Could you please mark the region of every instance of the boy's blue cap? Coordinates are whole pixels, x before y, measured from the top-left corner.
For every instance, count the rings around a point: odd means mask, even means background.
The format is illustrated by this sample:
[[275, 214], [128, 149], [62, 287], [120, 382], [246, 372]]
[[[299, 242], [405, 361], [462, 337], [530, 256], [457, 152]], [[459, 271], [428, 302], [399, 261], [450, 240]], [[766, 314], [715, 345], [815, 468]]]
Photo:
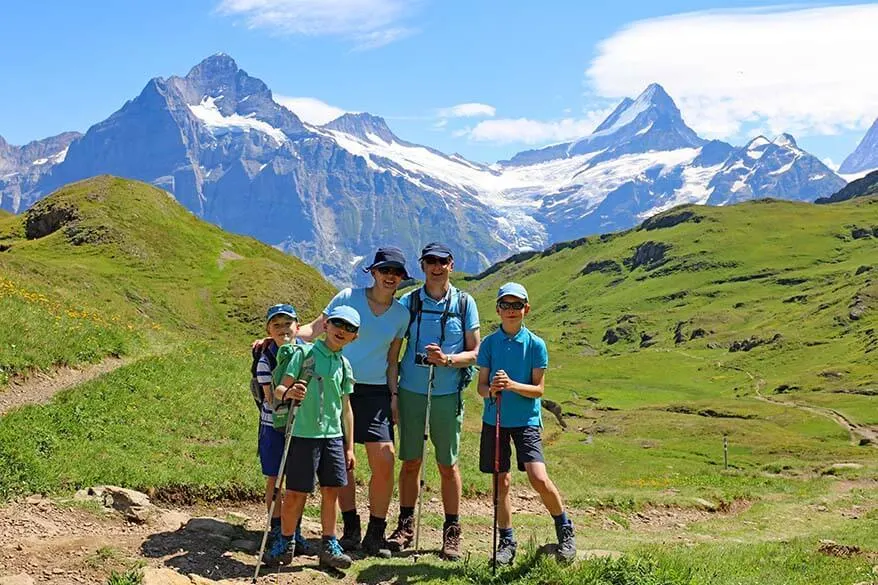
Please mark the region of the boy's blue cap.
[[498, 300], [507, 295], [522, 299], [526, 302], [528, 301], [528, 293], [523, 285], [513, 282], [507, 282], [498, 289], [497, 300]]
[[295, 308], [291, 304], [287, 304], [277, 304], [270, 307], [267, 311], [266, 318], [266, 322], [270, 321], [275, 315], [286, 315], [294, 319], [298, 319]]
[[363, 269], [364, 272], [368, 272], [374, 269], [387, 266], [402, 269], [403, 273], [403, 280], [407, 280], [409, 276], [406, 269], [405, 262], [405, 256], [401, 249], [391, 246], [377, 248], [372, 264]]
[[327, 320], [336, 319], [340, 319], [356, 327], [360, 327], [360, 316], [357, 310], [350, 306], [344, 305], [337, 306], [332, 309], [327, 316]]
[[447, 245], [437, 242], [433, 242], [427, 244], [422, 250], [419, 260], [423, 260], [426, 256], [432, 256], [440, 258], [446, 258], [453, 257], [451, 250]]

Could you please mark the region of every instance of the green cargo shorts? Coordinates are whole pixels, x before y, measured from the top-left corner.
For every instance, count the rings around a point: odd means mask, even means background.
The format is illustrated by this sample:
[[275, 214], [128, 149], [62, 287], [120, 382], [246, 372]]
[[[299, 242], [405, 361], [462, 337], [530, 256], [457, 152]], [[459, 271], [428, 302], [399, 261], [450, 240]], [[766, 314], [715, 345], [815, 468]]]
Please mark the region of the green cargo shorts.
[[[458, 396], [456, 392], [451, 394], [431, 397], [430, 428], [430, 438], [437, 462], [442, 465], [451, 466], [456, 463], [459, 455], [463, 410], [458, 414]], [[404, 461], [421, 459], [424, 446], [424, 428], [427, 399], [426, 395], [413, 392], [400, 388], [398, 400], [399, 420], [399, 435], [400, 439], [398, 455], [400, 460]]]

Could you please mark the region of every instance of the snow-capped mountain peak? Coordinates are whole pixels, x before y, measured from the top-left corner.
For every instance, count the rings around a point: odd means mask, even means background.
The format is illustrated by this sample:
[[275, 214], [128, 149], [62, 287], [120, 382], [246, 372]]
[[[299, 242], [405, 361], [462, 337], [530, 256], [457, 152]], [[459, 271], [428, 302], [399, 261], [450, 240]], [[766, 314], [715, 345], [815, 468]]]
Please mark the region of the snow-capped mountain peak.
[[392, 131], [383, 118], [366, 113], [347, 113], [321, 126], [325, 129], [340, 131], [363, 140], [369, 141], [374, 140], [370, 137], [376, 137], [387, 143], [402, 142]]
[[775, 138], [772, 142], [776, 146], [789, 148], [794, 149], [798, 149], [798, 146], [794, 138], [791, 134], [786, 133], [782, 133]]

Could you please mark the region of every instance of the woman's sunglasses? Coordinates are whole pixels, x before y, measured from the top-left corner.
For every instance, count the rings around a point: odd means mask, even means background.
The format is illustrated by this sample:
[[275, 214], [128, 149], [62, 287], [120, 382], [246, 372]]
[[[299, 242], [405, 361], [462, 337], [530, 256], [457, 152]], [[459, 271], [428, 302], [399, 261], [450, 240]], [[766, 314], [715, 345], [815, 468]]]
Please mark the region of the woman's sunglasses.
[[359, 328], [341, 319], [330, 319], [329, 322], [332, 325], [336, 327], [344, 330], [350, 333], [356, 333]]
[[401, 278], [405, 275], [405, 271], [400, 268], [385, 266], [377, 268], [378, 272], [383, 275], [392, 275], [397, 276]]
[[520, 310], [525, 309], [526, 303], [519, 301], [510, 302], [504, 301], [497, 302], [497, 307], [502, 310], [514, 309], [515, 310]]

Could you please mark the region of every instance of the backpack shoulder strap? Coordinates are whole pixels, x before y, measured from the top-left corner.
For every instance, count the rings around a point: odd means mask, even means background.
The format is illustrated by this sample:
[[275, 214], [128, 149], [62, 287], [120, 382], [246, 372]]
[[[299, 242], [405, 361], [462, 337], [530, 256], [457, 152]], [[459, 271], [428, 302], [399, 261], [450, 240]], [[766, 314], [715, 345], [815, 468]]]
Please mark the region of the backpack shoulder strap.
[[422, 309], [421, 291], [423, 287], [418, 287], [409, 294], [409, 322], [406, 334], [407, 339], [410, 335], [411, 327], [418, 315]]

